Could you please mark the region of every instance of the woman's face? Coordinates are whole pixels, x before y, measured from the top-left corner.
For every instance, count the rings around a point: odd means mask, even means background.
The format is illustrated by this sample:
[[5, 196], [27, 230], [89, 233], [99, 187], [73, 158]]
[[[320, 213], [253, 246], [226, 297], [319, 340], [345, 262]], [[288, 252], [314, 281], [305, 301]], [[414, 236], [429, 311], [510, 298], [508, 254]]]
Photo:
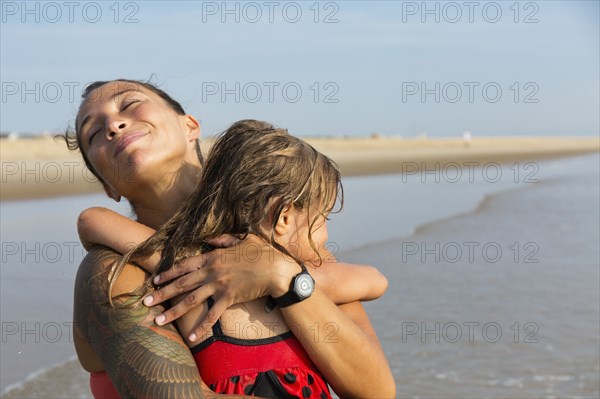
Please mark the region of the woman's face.
[[127, 82], [115, 81], [106, 84], [94, 90], [82, 104], [77, 117], [77, 130], [81, 145], [81, 151], [85, 153], [96, 170], [103, 179], [108, 194], [112, 196], [111, 190], [128, 198], [144, 185], [172, 184], [184, 164], [189, 163], [195, 165], [199, 164], [195, 151], [195, 140], [199, 135], [199, 126], [197, 121], [191, 116], [177, 114], [165, 101], [152, 91], [142, 86]]

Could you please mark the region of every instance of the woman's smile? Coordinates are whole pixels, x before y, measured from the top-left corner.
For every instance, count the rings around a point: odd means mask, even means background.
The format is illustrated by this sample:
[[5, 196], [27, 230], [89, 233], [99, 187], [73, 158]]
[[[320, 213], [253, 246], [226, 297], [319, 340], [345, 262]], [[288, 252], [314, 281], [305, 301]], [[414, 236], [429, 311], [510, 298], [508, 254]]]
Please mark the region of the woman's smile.
[[148, 132], [142, 131], [136, 131], [131, 133], [125, 134], [117, 140], [113, 155], [115, 158], [127, 147], [132, 143], [145, 136], [148, 135]]

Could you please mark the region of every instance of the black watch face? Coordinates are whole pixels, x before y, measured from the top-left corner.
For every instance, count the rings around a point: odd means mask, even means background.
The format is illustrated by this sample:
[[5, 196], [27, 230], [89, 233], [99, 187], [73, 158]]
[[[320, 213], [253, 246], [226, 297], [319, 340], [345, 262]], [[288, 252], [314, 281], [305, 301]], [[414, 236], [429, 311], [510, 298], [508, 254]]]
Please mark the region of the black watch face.
[[294, 286], [294, 290], [299, 297], [303, 299], [310, 297], [314, 290], [314, 281], [312, 277], [307, 273], [305, 274], [301, 274], [296, 278]]

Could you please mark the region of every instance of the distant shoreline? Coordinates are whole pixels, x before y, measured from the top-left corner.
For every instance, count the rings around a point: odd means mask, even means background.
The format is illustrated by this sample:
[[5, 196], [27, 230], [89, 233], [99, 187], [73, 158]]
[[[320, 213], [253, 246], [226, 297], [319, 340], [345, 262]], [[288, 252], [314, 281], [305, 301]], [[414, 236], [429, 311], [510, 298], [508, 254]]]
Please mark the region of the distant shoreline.
[[[398, 173], [414, 173], [460, 167], [464, 168], [481, 167], [487, 164], [507, 164], [517, 162], [532, 162], [545, 159], [563, 157], [600, 151], [600, 139], [596, 137], [475, 137], [468, 144], [458, 138], [400, 138], [376, 137], [310, 138], [304, 139], [339, 164], [343, 176], [371, 175]], [[33, 138], [0, 138], [0, 152], [2, 167], [2, 188], [0, 192], [0, 201], [44, 198], [102, 192], [101, 186], [86, 169], [85, 165], [78, 152], [68, 150], [63, 142], [48, 136]], [[206, 152], [210, 147], [210, 141], [203, 141], [203, 148]]]

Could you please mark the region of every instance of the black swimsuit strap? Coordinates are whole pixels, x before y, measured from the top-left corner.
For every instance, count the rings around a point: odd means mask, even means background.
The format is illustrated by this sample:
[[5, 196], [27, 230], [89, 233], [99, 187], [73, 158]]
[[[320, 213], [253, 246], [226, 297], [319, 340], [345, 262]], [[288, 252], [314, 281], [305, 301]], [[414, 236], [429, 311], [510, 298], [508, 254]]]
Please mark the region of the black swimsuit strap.
[[[226, 334], [224, 334], [221, 326], [220, 319], [218, 319], [214, 325], [212, 327], [213, 336], [218, 337], [222, 337]], [[211, 309], [214, 304], [214, 300], [211, 296], [207, 298], [207, 303], [208, 309]]]
[[[221, 341], [237, 345], [248, 346], [266, 345], [282, 341], [293, 337], [293, 333], [290, 331], [274, 336], [264, 338], [252, 339], [244, 339], [228, 336], [223, 332], [220, 320], [218, 320], [212, 327], [213, 335], [196, 345], [190, 348], [193, 354], [194, 353], [200, 352], [214, 342]], [[214, 304], [214, 299], [210, 296], [207, 300], [208, 309], [211, 309]]]

